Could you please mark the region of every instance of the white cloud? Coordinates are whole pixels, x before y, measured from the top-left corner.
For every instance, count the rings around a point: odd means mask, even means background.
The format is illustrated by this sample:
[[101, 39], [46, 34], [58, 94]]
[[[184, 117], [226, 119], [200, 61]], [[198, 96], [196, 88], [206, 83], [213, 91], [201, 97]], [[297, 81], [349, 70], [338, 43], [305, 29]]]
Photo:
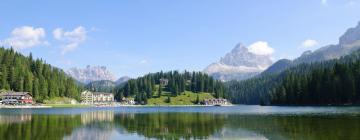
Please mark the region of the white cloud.
[[301, 47], [304, 48], [310, 48], [315, 46], [319, 44], [318, 43], [316, 40], [312, 39], [306, 39], [308, 40], [304, 40], [302, 43]]
[[66, 54], [66, 53], [74, 50], [82, 43], [86, 40], [87, 36], [87, 32], [85, 28], [81, 26], [80, 26], [70, 31], [65, 31], [61, 28], [57, 28], [53, 31], [53, 35], [55, 39], [63, 42], [64, 44], [64, 46], [62, 48], [61, 54]]
[[358, 1], [356, 0], [348, 0], [345, 5], [348, 6], [352, 6], [356, 5]]
[[257, 41], [259, 42], [256, 42], [252, 44], [248, 47], [249, 51], [249, 52], [259, 55], [272, 55], [274, 53], [274, 49], [269, 46], [267, 42], [261, 41]]
[[24, 49], [34, 47], [40, 45], [44, 45], [49, 44], [44, 40], [43, 40], [45, 37], [46, 36], [45, 31], [43, 28], [36, 28], [29, 26], [23, 26], [21, 27], [16, 28], [11, 32], [11, 36], [8, 38], [0, 42], [0, 45], [12, 46], [13, 48], [18, 49]]
[[321, 0], [321, 4], [326, 5], [328, 4], [328, 0]]
[[144, 59], [140, 61], [140, 64], [147, 64], [148, 62], [148, 60]]

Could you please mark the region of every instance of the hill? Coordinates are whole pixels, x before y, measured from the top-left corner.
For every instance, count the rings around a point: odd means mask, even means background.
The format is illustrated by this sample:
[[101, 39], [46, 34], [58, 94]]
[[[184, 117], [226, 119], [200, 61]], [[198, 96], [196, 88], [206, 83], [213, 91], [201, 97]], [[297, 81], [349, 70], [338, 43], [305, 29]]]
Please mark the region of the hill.
[[[148, 99], [147, 104], [148, 105], [192, 105], [197, 103], [199, 101], [200, 102], [204, 100], [205, 99], [213, 99], [214, 97], [212, 94], [208, 93], [196, 93], [189, 91], [185, 91], [184, 93], [174, 97], [168, 95], [171, 93], [168, 93], [164, 92], [160, 97], [156, 97]], [[198, 96], [199, 98], [197, 98]], [[170, 101], [169, 99], [170, 97]], [[197, 100], [198, 99], [198, 101]]]
[[[134, 98], [136, 102], [143, 104], [152, 103], [162, 103], [164, 97], [172, 99], [182, 99], [187, 100], [183, 102], [189, 103], [193, 98], [183, 98], [183, 94], [186, 97], [190, 94], [189, 96], [199, 94], [199, 97], [203, 95], [199, 93], [205, 93], [213, 98], [225, 97], [224, 90], [224, 86], [222, 82], [214, 79], [206, 74], [199, 72], [188, 72], [180, 73], [177, 71], [172, 71], [168, 72], [160, 72], [148, 74], [142, 77], [136, 79], [132, 79], [122, 85], [117, 87], [115, 97], [117, 100], [121, 100], [124, 97], [130, 97]], [[156, 101], [158, 97], [162, 101]]]
[[61, 69], [54, 67], [40, 59], [34, 60], [31, 53], [28, 57], [16, 52], [12, 49], [6, 49], [2, 47], [0, 49], [0, 89], [19, 91], [25, 91], [30, 92], [36, 101], [41, 102], [45, 99], [50, 99], [56, 97], [67, 97], [74, 98], [79, 100], [80, 89], [77, 85], [75, 80], [68, 76]]

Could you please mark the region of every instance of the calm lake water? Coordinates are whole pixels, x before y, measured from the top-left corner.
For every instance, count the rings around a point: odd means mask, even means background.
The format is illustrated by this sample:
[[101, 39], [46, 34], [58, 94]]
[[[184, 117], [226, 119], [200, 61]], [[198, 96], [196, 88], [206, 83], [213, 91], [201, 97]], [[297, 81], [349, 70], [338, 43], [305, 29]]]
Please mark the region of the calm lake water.
[[40, 139], [59, 140], [63, 139], [68, 140], [91, 139], [98, 140], [127, 139], [131, 140], [138, 139], [252, 139], [259, 140], [264, 139], [285, 140], [289, 139], [318, 140], [330, 140], [334, 139], [345, 140], [360, 140], [360, 107], [273, 107], [251, 106], [239, 105], [241, 106], [221, 107], [128, 107], [106, 108], [58, 108], [36, 109], [0, 109], [0, 140]]

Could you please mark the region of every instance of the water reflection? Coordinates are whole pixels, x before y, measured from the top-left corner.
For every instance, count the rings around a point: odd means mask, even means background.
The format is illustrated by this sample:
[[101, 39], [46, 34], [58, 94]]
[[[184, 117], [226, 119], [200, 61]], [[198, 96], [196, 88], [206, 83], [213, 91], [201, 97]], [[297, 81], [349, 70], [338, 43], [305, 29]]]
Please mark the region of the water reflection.
[[296, 139], [305, 139], [309, 140], [326, 139], [358, 139], [360, 136], [360, 117], [348, 115], [319, 115], [315, 116], [301, 115], [252, 115], [228, 114], [171, 112], [133, 113], [118, 112], [102, 110], [98, 111], [90, 111], [92, 110], [78, 114], [30, 114], [0, 115], [0, 139], [3, 140], [21, 139], [30, 140], [30, 139], [59, 140], [63, 139], [67, 140], [92, 139], [97, 140], [120, 139], [220, 139], [273, 139], [277, 140]]
[[113, 122], [114, 120], [114, 111], [98, 111], [94, 112], [89, 112], [81, 114], [81, 123], [84, 124], [88, 124], [92, 122]]
[[28, 114], [23, 114], [21, 115], [0, 115], [0, 124], [7, 124], [16, 123], [20, 123], [28, 121], [30, 121], [32, 117], [32, 115]]
[[114, 128], [113, 122], [114, 120], [114, 111], [95, 111], [97, 112], [92, 112], [82, 113], [80, 116], [81, 120], [80, 118], [81, 124], [82, 126], [74, 130], [72, 134], [64, 137], [64, 140], [78, 140], [82, 139], [91, 140], [106, 140], [111, 138], [112, 133], [111, 133]]
[[211, 135], [215, 133], [219, 133], [223, 127], [226, 116], [215, 114], [193, 113], [142, 113], [139, 114], [122, 114], [116, 115], [115, 120], [115, 124], [116, 126], [125, 130], [130, 133], [135, 133], [138, 135], [142, 135], [148, 138], [165, 139], [206, 139]]

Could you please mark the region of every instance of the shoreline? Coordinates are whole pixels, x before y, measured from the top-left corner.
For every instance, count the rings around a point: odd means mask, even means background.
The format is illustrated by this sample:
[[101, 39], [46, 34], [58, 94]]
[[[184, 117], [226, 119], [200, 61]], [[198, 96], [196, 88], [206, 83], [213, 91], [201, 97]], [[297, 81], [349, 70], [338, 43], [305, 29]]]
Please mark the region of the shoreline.
[[3, 108], [53, 108], [50, 106], [46, 106], [42, 105], [38, 106], [28, 105], [22, 105], [18, 106], [14, 105], [0, 105], [0, 109]]
[[[97, 107], [102, 108], [110, 107], [108, 108], [115, 107], [113, 108], [120, 107], [207, 107], [216, 106], [214, 105], [111, 105], [99, 106], [93, 105], [75, 104], [44, 104], [42, 105], [0, 105], [0, 109], [3, 108], [41, 108], [99, 108]], [[221, 107], [236, 106], [232, 104], [228, 105], [224, 105], [218, 106], [216, 107]]]

